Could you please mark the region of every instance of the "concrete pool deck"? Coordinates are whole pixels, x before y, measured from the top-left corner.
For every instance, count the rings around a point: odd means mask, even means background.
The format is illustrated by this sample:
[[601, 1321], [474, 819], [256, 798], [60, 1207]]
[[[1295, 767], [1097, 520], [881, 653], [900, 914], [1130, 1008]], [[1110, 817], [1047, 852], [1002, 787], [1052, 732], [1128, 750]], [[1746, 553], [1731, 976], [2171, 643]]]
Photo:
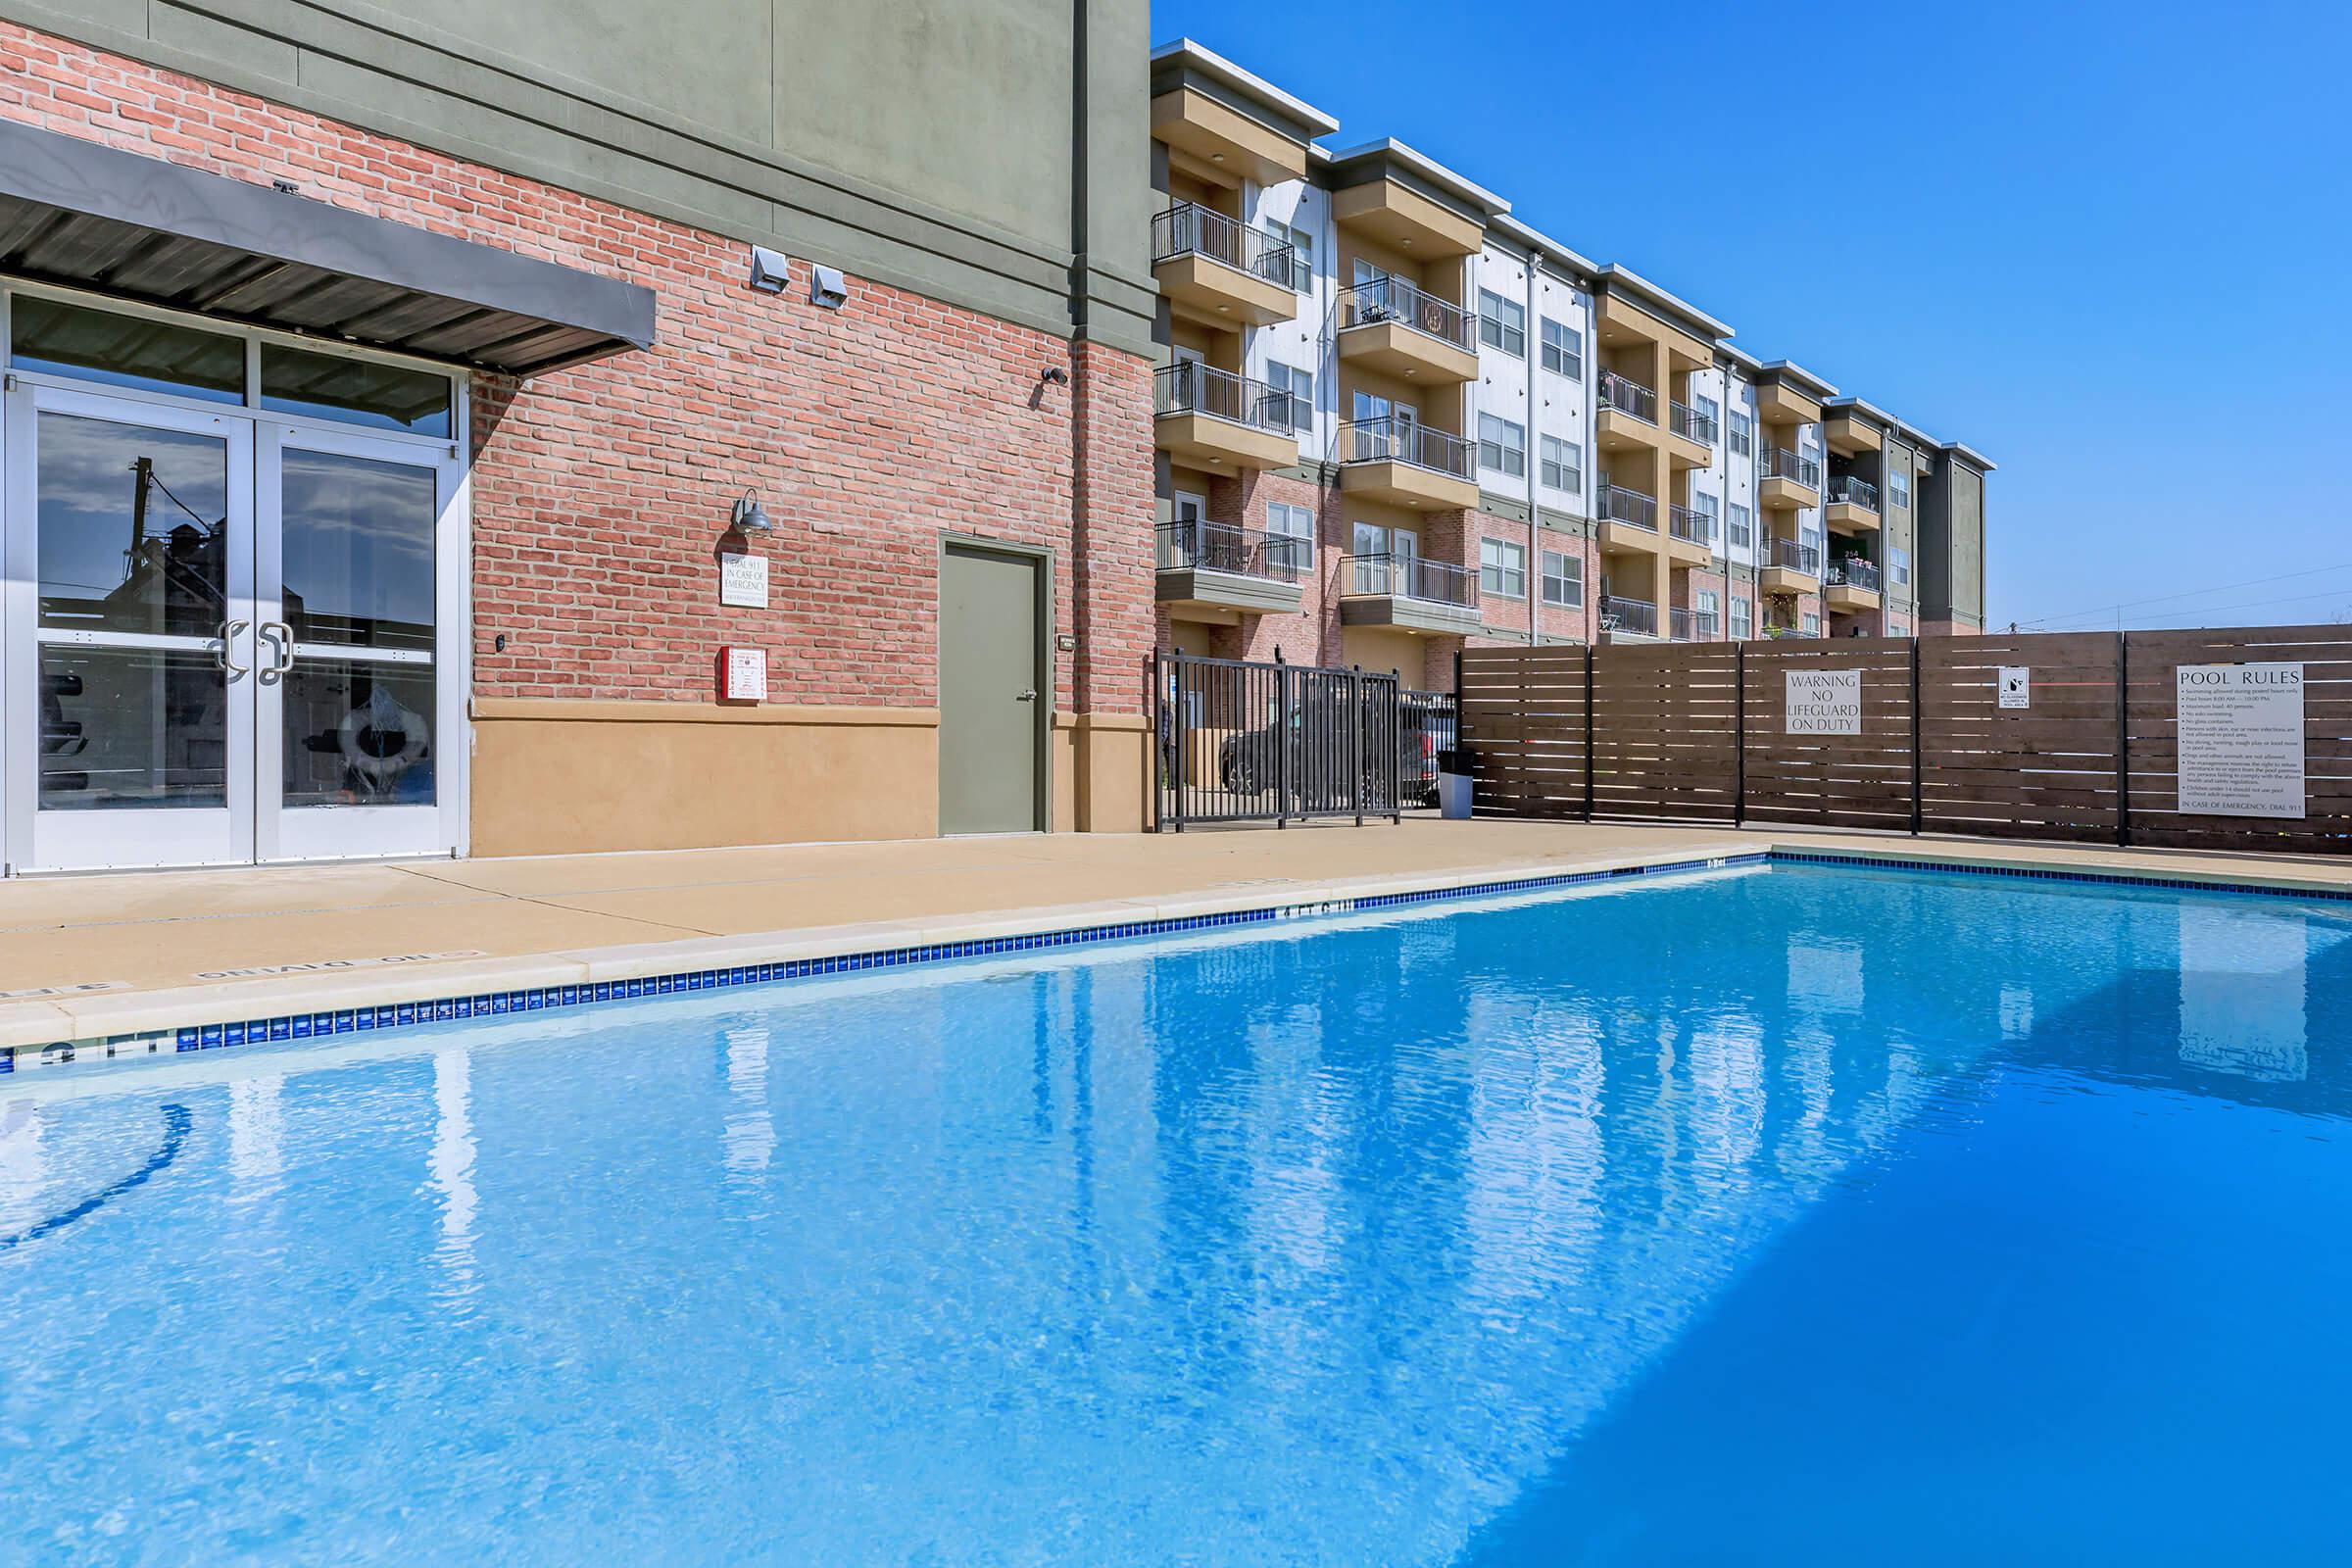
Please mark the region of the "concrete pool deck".
[[464, 993], [551, 986], [1428, 889], [1787, 850], [2340, 891], [2352, 890], [2352, 860], [1824, 833], [1781, 827], [1718, 828], [1412, 818], [1403, 823], [1193, 831], [1179, 835], [1056, 835], [24, 879], [0, 883], [0, 1050], [89, 1041], [290, 1012], [386, 1005]]

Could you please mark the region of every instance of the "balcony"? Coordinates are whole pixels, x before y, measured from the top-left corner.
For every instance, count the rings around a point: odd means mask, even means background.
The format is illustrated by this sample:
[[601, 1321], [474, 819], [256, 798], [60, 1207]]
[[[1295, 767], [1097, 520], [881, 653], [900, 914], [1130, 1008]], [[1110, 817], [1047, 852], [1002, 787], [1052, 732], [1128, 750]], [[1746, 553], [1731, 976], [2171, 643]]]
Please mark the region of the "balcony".
[[1848, 408], [1826, 411], [1824, 421], [1824, 438], [1831, 450], [1851, 457], [1859, 457], [1882, 450], [1883, 439], [1878, 427]]
[[1476, 445], [1457, 436], [1428, 428], [1415, 421], [1384, 417], [1343, 423], [1337, 451], [1342, 465], [1341, 489], [1349, 494], [1422, 511], [1469, 510], [1479, 505]]
[[1670, 507], [1667, 538], [1667, 554], [1678, 564], [1697, 565], [1707, 564], [1713, 557], [1713, 517], [1689, 506], [1674, 505]]
[[1825, 521], [1832, 530], [1848, 533], [1876, 531], [1881, 525], [1880, 493], [1876, 485], [1857, 476], [1834, 474], [1830, 476], [1825, 511]]
[[1759, 503], [1767, 510], [1789, 510], [1819, 505], [1821, 476], [1818, 463], [1787, 449], [1765, 446], [1760, 449], [1757, 458]]
[[1656, 501], [1646, 494], [1604, 482], [1595, 493], [1599, 545], [1603, 553], [1656, 555], [1662, 547], [1657, 528]]
[[1470, 635], [1481, 630], [1476, 575], [1461, 566], [1406, 554], [1350, 555], [1343, 561], [1341, 618], [1348, 625], [1383, 625], [1432, 634]]
[[1299, 456], [1292, 397], [1261, 382], [1191, 361], [1159, 368], [1154, 376], [1155, 445], [1181, 464], [1222, 473], [1282, 467], [1298, 463]]
[[1669, 639], [1675, 642], [1696, 642], [1717, 640], [1721, 623], [1716, 612], [1677, 608], [1670, 611]]
[[1602, 450], [1655, 449], [1664, 443], [1657, 422], [1657, 395], [1654, 389], [1614, 371], [1602, 370], [1597, 377], [1598, 401], [1595, 435]]
[[1856, 612], [1877, 610], [1881, 604], [1881, 580], [1876, 564], [1859, 557], [1848, 557], [1830, 562], [1824, 587], [1824, 603], [1830, 610], [1847, 612]]
[[1760, 421], [1769, 425], [1789, 425], [1819, 422], [1824, 415], [1819, 402], [1784, 379], [1776, 377], [1761, 382], [1755, 391]]
[[1665, 447], [1676, 467], [1695, 467], [1708, 466], [1712, 461], [1714, 445], [1717, 439], [1717, 421], [1713, 416], [1678, 401], [1671, 403]]
[[1793, 540], [1777, 538], [1770, 541], [1765, 563], [1759, 573], [1759, 586], [1766, 594], [1807, 594], [1819, 592], [1822, 571], [1821, 553], [1818, 547], [1801, 544]]
[[1461, 384], [1479, 376], [1475, 318], [1459, 307], [1430, 294], [1402, 278], [1385, 277], [1343, 290], [1336, 306], [1338, 355], [1342, 361], [1391, 376], [1430, 384]]
[[1170, 148], [1172, 157], [1197, 177], [1231, 187], [1246, 179], [1267, 186], [1304, 177], [1308, 164], [1303, 143], [1276, 131], [1194, 86], [1184, 86], [1156, 95], [1151, 102], [1152, 135]]
[[1611, 595], [1602, 597], [1599, 604], [1600, 629], [1614, 640], [1628, 637], [1654, 638], [1658, 635], [1657, 607], [1651, 602]]
[[1160, 525], [1157, 531], [1156, 601], [1174, 608], [1264, 613], [1298, 612], [1301, 602], [1300, 579], [1311, 564], [1312, 541], [1193, 519]]
[[1152, 236], [1153, 275], [1174, 313], [1222, 329], [1237, 330], [1246, 325], [1259, 326], [1295, 318], [1298, 299], [1294, 287], [1295, 248], [1215, 211], [1188, 201], [1153, 217]]

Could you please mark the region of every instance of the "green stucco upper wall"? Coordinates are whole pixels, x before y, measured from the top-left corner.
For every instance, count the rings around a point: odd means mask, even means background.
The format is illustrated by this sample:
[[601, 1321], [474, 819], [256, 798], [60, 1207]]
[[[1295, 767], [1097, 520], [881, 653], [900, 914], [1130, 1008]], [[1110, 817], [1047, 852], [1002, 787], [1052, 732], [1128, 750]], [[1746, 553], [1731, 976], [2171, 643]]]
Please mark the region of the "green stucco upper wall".
[[784, 0], [403, 0], [394, 8], [350, 0], [0, 0], [0, 16], [562, 186], [834, 266], [1015, 321], [1148, 354], [1152, 307], [1148, 252], [1149, 204], [1132, 190], [1150, 159], [1147, 0], [891, 0], [869, 5]]

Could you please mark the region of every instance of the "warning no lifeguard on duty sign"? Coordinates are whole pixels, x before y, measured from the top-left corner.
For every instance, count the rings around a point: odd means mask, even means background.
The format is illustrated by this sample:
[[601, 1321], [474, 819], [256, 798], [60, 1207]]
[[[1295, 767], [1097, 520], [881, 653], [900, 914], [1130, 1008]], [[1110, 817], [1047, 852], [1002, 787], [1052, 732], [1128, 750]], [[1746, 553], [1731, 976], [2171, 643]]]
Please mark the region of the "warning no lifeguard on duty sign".
[[1785, 709], [1787, 734], [1856, 735], [1861, 734], [1861, 670], [1786, 670]]

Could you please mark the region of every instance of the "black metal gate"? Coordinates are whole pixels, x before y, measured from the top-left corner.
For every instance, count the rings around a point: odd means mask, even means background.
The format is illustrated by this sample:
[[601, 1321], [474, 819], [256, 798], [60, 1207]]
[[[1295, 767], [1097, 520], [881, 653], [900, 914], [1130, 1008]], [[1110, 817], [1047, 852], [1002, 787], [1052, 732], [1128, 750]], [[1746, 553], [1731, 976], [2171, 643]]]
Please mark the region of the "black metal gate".
[[1452, 693], [1409, 691], [1400, 692], [1400, 795], [1405, 805], [1429, 807], [1437, 806], [1440, 754], [1455, 749], [1457, 742], [1457, 705]]
[[1401, 738], [1399, 682], [1395, 674], [1227, 660], [1162, 651], [1156, 656], [1154, 678], [1157, 748], [1156, 827], [1165, 832], [1203, 822], [1289, 821], [1335, 817], [1400, 816]]

